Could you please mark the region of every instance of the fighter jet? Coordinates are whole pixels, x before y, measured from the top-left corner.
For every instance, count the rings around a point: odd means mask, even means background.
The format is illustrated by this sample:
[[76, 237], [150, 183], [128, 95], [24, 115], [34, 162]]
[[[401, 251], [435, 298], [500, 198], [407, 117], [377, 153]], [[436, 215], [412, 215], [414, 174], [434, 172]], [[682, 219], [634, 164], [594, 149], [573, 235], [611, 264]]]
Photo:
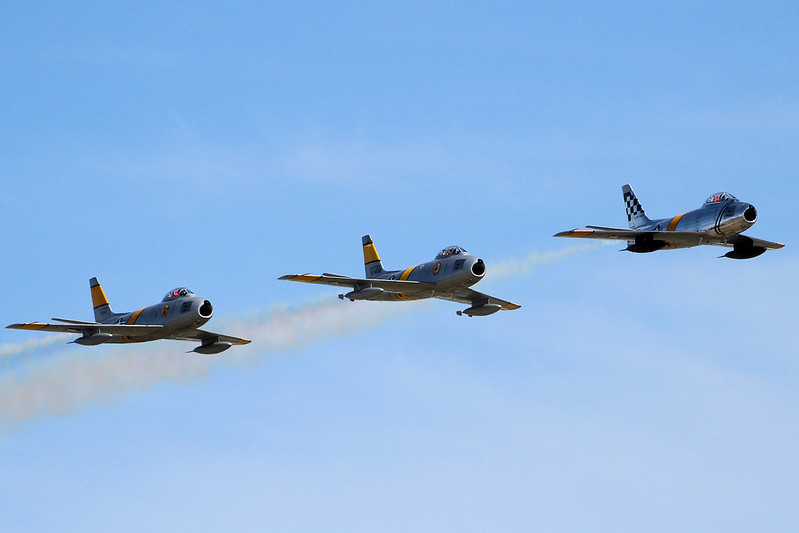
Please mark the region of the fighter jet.
[[486, 270], [483, 260], [470, 255], [462, 247], [452, 246], [445, 248], [431, 261], [402, 270], [386, 271], [370, 236], [365, 234], [362, 239], [366, 278], [355, 278], [326, 273], [321, 275], [284, 275], [278, 279], [283, 280], [348, 287], [353, 289], [345, 294], [339, 294], [339, 299], [385, 301], [397, 301], [436, 298], [468, 304], [469, 308], [456, 312], [460, 316], [486, 316], [501, 310], [519, 309], [519, 305], [475, 291], [468, 288], [484, 277]]
[[717, 193], [710, 196], [700, 208], [671, 218], [652, 220], [647, 217], [631, 186], [627, 183], [622, 188], [630, 230], [589, 225], [585, 230], [578, 229], [556, 233], [554, 237], [567, 237], [624, 240], [628, 241], [626, 251], [638, 253], [647, 253], [662, 249], [686, 248], [701, 245], [714, 245], [734, 248], [722, 256], [734, 259], [746, 259], [755, 257], [770, 249], [781, 249], [784, 244], [767, 241], [740, 234], [757, 221], [757, 211], [753, 205], [739, 200], [727, 192]]
[[106, 296], [96, 277], [90, 279], [92, 301], [94, 308], [95, 322], [55, 318], [51, 319], [61, 324], [38, 323], [11, 324], [6, 328], [76, 333], [82, 335], [72, 342], [83, 345], [97, 345], [105, 343], [125, 343], [142, 342], [163, 339], [174, 339], [202, 342], [192, 351], [203, 355], [217, 354], [235, 345], [248, 344], [251, 340], [204, 331], [197, 328], [207, 322], [213, 316], [213, 308], [211, 302], [198, 296], [185, 287], [180, 287], [168, 292], [161, 302], [138, 310], [134, 312], [118, 313], [113, 312]]

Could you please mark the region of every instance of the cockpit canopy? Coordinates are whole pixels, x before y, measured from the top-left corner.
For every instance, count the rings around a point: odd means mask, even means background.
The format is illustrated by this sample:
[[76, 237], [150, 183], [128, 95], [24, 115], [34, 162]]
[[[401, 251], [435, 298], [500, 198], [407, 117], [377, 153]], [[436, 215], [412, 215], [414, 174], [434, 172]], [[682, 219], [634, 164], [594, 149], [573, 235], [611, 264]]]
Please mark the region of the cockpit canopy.
[[195, 296], [197, 295], [191, 290], [185, 287], [179, 287], [168, 292], [162, 301], [170, 300], [182, 297]]
[[464, 248], [457, 246], [451, 246], [444, 249], [437, 255], [435, 259], [443, 259], [454, 255], [458, 255], [464, 253], [464, 254], [468, 252]]
[[732, 200], [733, 201], [737, 201], [737, 198], [731, 194], [726, 192], [720, 192], [722, 193], [717, 193], [710, 196], [704, 203], [705, 206], [710, 204], [728, 201]]

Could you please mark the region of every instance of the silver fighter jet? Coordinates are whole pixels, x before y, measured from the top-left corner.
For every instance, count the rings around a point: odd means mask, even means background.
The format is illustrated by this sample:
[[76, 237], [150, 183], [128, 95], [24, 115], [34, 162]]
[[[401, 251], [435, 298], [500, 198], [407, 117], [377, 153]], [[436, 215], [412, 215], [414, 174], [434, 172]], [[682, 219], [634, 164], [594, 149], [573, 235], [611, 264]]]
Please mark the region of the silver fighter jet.
[[192, 351], [202, 354], [217, 354], [235, 345], [248, 344], [251, 340], [204, 331], [198, 328], [207, 322], [213, 316], [213, 308], [211, 302], [197, 296], [185, 287], [176, 288], [168, 293], [159, 304], [153, 305], [129, 313], [114, 313], [101, 286], [96, 278], [91, 278], [90, 285], [95, 317], [94, 322], [52, 318], [60, 324], [38, 323], [10, 324], [7, 328], [18, 329], [77, 333], [82, 335], [72, 342], [83, 345], [96, 345], [106, 343], [125, 343], [142, 342], [163, 339], [174, 339], [202, 342]]
[[647, 217], [631, 186], [627, 183], [622, 188], [630, 230], [597, 226], [589, 226], [584, 230], [577, 229], [558, 233], [554, 237], [567, 237], [624, 240], [628, 241], [626, 251], [641, 253], [652, 252], [661, 249], [686, 248], [701, 245], [712, 245], [732, 247], [723, 257], [745, 259], [756, 257], [769, 249], [779, 249], [785, 245], [740, 234], [757, 222], [757, 211], [753, 205], [743, 202], [726, 192], [711, 195], [700, 208], [671, 218], [652, 220]]
[[433, 260], [404, 270], [385, 271], [370, 235], [362, 236], [366, 278], [354, 278], [332, 274], [312, 275], [284, 275], [278, 279], [309, 283], [324, 284], [352, 288], [345, 294], [339, 294], [339, 299], [385, 301], [396, 301], [435, 298], [455, 301], [471, 306], [464, 310], [457, 311], [457, 315], [480, 316], [490, 315], [500, 310], [516, 310], [519, 305], [475, 291], [468, 288], [484, 277], [486, 270], [483, 260], [472, 256], [459, 246], [451, 246], [442, 250]]

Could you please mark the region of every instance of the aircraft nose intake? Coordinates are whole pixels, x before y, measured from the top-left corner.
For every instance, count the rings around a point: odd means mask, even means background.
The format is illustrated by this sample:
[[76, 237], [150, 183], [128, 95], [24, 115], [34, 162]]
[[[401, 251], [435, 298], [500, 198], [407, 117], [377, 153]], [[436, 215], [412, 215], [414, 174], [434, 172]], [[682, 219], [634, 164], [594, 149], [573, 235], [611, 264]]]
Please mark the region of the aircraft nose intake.
[[471, 265], [471, 270], [472, 274], [477, 277], [482, 277], [485, 273], [486, 267], [485, 269], [485, 264], [482, 259], [477, 259], [477, 261]]
[[744, 212], [743, 215], [745, 221], [753, 224], [757, 219], [757, 211], [753, 205], [749, 205]]
[[209, 300], [205, 300], [199, 309], [199, 313], [202, 318], [209, 319], [213, 316], [213, 306]]

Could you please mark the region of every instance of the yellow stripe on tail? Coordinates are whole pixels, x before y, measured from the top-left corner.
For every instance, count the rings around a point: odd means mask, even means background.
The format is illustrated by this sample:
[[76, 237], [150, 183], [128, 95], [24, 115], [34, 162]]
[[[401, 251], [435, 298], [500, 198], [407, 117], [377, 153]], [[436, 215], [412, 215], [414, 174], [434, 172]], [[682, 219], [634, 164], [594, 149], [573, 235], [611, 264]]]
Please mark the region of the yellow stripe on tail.
[[365, 273], [367, 278], [374, 278], [379, 276], [384, 272], [381, 260], [378, 254], [375, 246], [370, 236], [365, 234], [362, 238], [363, 253], [364, 257]]
[[91, 294], [93, 306], [95, 309], [105, 305], [109, 305], [108, 300], [101, 286], [98, 283], [98, 285], [91, 287]]
[[376, 250], [374, 243], [370, 242], [363, 246], [364, 263], [367, 264], [376, 261], [381, 261], [381, 260]]

